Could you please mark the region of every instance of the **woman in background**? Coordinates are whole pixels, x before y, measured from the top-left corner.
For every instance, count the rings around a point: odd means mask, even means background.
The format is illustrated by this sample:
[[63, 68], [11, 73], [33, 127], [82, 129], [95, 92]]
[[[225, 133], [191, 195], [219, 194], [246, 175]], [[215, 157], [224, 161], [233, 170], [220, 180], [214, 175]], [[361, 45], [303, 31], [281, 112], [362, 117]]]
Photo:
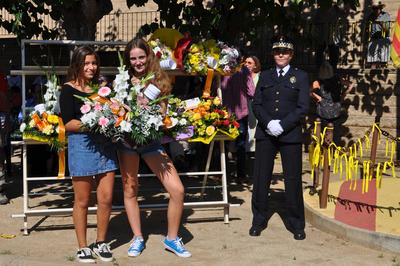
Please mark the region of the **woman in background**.
[[[254, 157], [255, 147], [255, 139], [254, 137], [257, 124], [257, 121], [252, 110], [251, 105], [252, 100], [250, 98], [248, 101], [248, 108], [249, 112], [248, 117], [248, 135], [247, 140], [246, 151], [249, 155], [250, 153], [250, 158]], [[259, 59], [255, 56], [250, 56], [246, 58], [244, 63], [250, 71], [254, 86], [255, 87], [256, 87], [259, 79], [259, 77], [261, 70], [261, 65]]]

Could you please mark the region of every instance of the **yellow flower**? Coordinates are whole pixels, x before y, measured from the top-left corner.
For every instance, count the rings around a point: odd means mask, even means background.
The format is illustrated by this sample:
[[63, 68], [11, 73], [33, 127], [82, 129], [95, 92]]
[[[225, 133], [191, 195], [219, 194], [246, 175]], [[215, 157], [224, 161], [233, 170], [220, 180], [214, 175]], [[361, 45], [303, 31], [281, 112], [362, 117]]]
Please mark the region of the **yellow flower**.
[[198, 65], [200, 61], [200, 58], [197, 56], [190, 56], [189, 63], [192, 65]]
[[34, 120], [33, 119], [29, 121], [29, 127], [31, 128], [35, 127], [36, 124]]
[[47, 135], [51, 135], [54, 131], [53, 126], [49, 124], [50, 125], [47, 125], [44, 127], [42, 132]]
[[50, 115], [47, 117], [47, 121], [52, 124], [58, 124], [58, 116], [56, 115]]
[[197, 120], [201, 119], [201, 115], [199, 113], [195, 113], [193, 116], [194, 121], [195, 120]]
[[153, 40], [152, 40], [149, 42], [150, 46], [154, 47], [157, 46], [157, 42]]
[[219, 118], [219, 114], [215, 112], [212, 112], [211, 115], [211, 119], [213, 119], [214, 120]]
[[210, 136], [215, 132], [215, 127], [213, 126], [208, 126], [206, 129], [206, 133], [209, 137]]
[[190, 52], [192, 53], [196, 53], [200, 52], [200, 47], [198, 45], [194, 44], [190, 46]]
[[221, 103], [221, 99], [219, 97], [215, 97], [213, 101], [213, 104], [217, 106], [219, 106]]

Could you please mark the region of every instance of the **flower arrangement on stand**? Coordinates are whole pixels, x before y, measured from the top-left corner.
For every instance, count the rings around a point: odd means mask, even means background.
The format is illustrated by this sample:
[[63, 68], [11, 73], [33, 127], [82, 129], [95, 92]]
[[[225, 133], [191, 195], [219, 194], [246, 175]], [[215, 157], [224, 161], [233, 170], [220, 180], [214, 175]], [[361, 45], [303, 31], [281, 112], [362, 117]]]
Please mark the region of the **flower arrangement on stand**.
[[201, 100], [197, 107], [191, 110], [187, 110], [187, 115], [189, 120], [194, 127], [194, 136], [188, 141], [199, 141], [204, 143], [209, 144], [218, 132], [222, 133], [233, 139], [235, 139], [239, 134], [239, 125], [236, 120], [234, 115], [229, 114], [225, 107], [221, 103], [221, 99], [218, 97], [210, 98], [205, 98]]
[[196, 43], [191, 45], [187, 52], [186, 57], [184, 61], [184, 70], [192, 74], [206, 74], [208, 68], [214, 69], [223, 75], [230, 75], [238, 69], [240, 65], [240, 54], [237, 49], [226, 44], [222, 42], [217, 42], [212, 39], [204, 42]]
[[57, 106], [57, 95], [59, 90], [58, 81], [56, 75], [50, 75], [46, 84], [44, 85], [47, 87], [46, 92], [44, 95], [44, 99], [45, 103], [36, 105], [31, 113], [27, 117], [26, 115], [24, 122], [20, 126], [20, 131], [22, 132], [22, 136], [24, 140], [28, 139], [46, 143], [49, 143], [51, 149], [58, 151], [58, 178], [64, 178], [65, 174], [65, 148], [67, 140], [65, 134], [65, 128], [62, 119], [56, 112]]
[[22, 133], [23, 139], [29, 139], [38, 141], [48, 143], [52, 149], [59, 150], [57, 151], [64, 149], [66, 143], [65, 136], [65, 129], [62, 120], [55, 111], [57, 103], [57, 94], [59, 89], [58, 82], [56, 75], [50, 75], [45, 85], [47, 89], [44, 95], [44, 103], [36, 105], [31, 113], [25, 117], [24, 121], [20, 124], [20, 130]]

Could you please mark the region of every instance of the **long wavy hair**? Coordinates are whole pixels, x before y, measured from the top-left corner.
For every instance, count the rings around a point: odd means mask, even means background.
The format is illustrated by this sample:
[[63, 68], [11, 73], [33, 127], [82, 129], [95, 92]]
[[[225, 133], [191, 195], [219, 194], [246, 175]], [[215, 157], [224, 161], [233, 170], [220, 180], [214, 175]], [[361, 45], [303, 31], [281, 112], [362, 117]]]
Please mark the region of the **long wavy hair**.
[[135, 48], [138, 48], [144, 50], [147, 57], [145, 72], [148, 73], [154, 73], [155, 77], [151, 82], [160, 89], [162, 95], [168, 95], [171, 91], [171, 85], [170, 80], [167, 74], [162, 70], [160, 66], [159, 59], [155, 55], [153, 51], [146, 41], [140, 38], [133, 38], [127, 45], [124, 52], [124, 63], [128, 68], [130, 76], [136, 76], [136, 74], [130, 63], [130, 51]]
[[86, 56], [90, 55], [94, 55], [96, 59], [97, 65], [98, 66], [95, 74], [92, 80], [92, 82], [97, 83], [99, 79], [100, 69], [100, 60], [98, 55], [93, 48], [92, 48], [88, 46], [80, 46], [74, 50], [71, 59], [67, 74], [67, 81], [77, 81], [81, 84], [81, 73], [83, 69], [85, 64], [85, 60]]

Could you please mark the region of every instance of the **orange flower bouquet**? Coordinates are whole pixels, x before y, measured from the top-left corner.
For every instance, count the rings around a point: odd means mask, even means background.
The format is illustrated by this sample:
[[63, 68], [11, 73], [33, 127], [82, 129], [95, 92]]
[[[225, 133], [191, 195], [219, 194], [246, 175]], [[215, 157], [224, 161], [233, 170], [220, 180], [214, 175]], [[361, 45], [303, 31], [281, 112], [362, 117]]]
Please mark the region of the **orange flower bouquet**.
[[221, 100], [218, 96], [214, 98], [203, 98], [197, 106], [193, 109], [189, 110], [185, 113], [188, 117], [189, 120], [194, 127], [194, 135], [189, 141], [195, 142], [196, 141], [202, 142], [206, 144], [210, 143], [216, 135], [219, 132], [226, 135], [234, 140], [239, 134], [239, 124], [236, 120], [234, 115], [229, 114], [225, 107], [221, 104]]

